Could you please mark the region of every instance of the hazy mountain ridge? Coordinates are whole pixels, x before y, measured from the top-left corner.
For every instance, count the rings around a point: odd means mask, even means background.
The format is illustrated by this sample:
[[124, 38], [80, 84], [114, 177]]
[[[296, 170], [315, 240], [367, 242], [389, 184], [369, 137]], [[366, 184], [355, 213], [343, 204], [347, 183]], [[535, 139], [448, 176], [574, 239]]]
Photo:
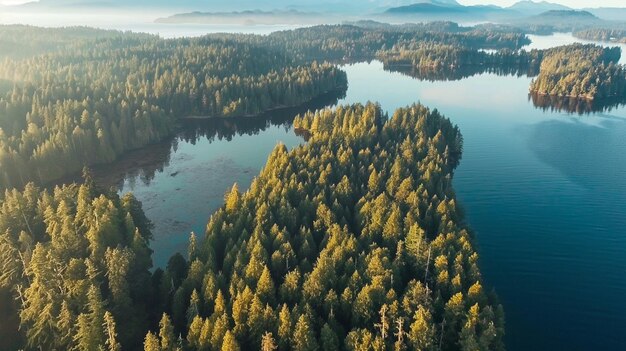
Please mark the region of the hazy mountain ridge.
[[546, 1], [536, 2], [528, 0], [523, 0], [525, 1], [520, 1], [509, 7], [507, 9], [525, 13], [528, 14], [539, 14], [547, 11], [556, 10], [572, 10], [569, 7], [555, 3], [548, 2]]
[[404, 20], [422, 21], [427, 20], [480, 20], [504, 23], [511, 21], [518, 22], [525, 20], [532, 22], [542, 19], [532, 17], [543, 16], [544, 20], [567, 17], [573, 20], [580, 20], [585, 22], [606, 20], [623, 21], [626, 17], [626, 8], [589, 8], [576, 10], [560, 4], [546, 1], [537, 2], [528, 0], [520, 1], [509, 7], [503, 7], [492, 5], [480, 5], [466, 6], [453, 1], [432, 0], [428, 1], [418, 1], [413, 4], [387, 8], [381, 15], [383, 18], [395, 17]]
[[[253, 0], [234, 0], [227, 2], [219, 0], [42, 0], [18, 6], [5, 6], [2, 11], [48, 13], [53, 14], [80, 13], [95, 13], [99, 11], [115, 13], [124, 10], [144, 11], [149, 9], [155, 13], [150, 22], [159, 17], [156, 21], [160, 23], [242, 24], [328, 24], [365, 19], [371, 19], [386, 22], [421, 22], [440, 21], [508, 23], [512, 24], [527, 23], [539, 24], [541, 20], [546, 21], [543, 25], [549, 25], [555, 14], [545, 17], [545, 13], [551, 11], [576, 11], [566, 6], [546, 1], [522, 0], [509, 7], [503, 7], [492, 5], [480, 5], [466, 6], [454, 0], [374, 0], [368, 1], [346, 0]], [[626, 8], [588, 8], [584, 10], [596, 17], [584, 16], [568, 17], [573, 20], [579, 20], [588, 27], [612, 26], [616, 23], [601, 23], [602, 19], [623, 22], [626, 17]], [[562, 15], [556, 18], [562, 22]], [[543, 18], [532, 18], [535, 16], [544, 16]]]
[[309, 24], [321, 24], [340, 23], [342, 18], [333, 14], [313, 12], [304, 12], [296, 10], [265, 11], [259, 10], [250, 10], [248, 11], [220, 12], [204, 12], [196, 11], [188, 13], [183, 13], [157, 19], [155, 23], [168, 23], [173, 24], [177, 23], [210, 24], [230, 24], [253, 25], [286, 25]]
[[513, 23], [520, 23], [534, 25], [549, 25], [559, 29], [559, 31], [572, 31], [587, 27], [613, 26], [615, 23], [601, 19], [587, 11], [567, 10], [550, 10], [537, 15], [513, 21]]

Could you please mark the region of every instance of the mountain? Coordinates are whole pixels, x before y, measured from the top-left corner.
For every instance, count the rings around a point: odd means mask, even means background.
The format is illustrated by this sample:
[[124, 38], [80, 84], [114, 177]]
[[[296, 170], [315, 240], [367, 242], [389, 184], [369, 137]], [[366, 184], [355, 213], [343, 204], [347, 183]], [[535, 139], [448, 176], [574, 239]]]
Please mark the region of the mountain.
[[314, 24], [335, 24], [340, 23], [343, 17], [330, 14], [324, 14], [309, 12], [302, 12], [294, 10], [280, 11], [266, 11], [255, 10], [251, 11], [219, 12], [195, 12], [178, 14], [163, 18], [156, 19], [155, 23], [182, 24], [212, 24], [265, 25], [291, 25]]
[[534, 27], [548, 29], [548, 32], [575, 32], [583, 29], [611, 26], [615, 23], [602, 20], [591, 13], [587, 11], [567, 10], [552, 10], [533, 16], [520, 18], [513, 20], [511, 24], [516, 26], [521, 29]]
[[435, 3], [427, 2], [422, 3], [418, 3], [410, 5], [390, 8], [384, 12], [387, 14], [417, 14], [424, 13], [429, 14], [435, 13], [439, 14], [454, 13], [465, 13], [466, 11], [464, 6], [456, 6], [442, 5]]
[[548, 21], [555, 20], [562, 20], [585, 21], [602, 21], [597, 17], [588, 11], [566, 10], [551, 10], [542, 13], [538, 15], [531, 17], [531, 19], [540, 21], [544, 23], [551, 23]]
[[414, 1], [415, 4], [419, 3], [436, 5], [439, 6], [450, 6], [448, 7], [457, 6], [462, 6], [455, 0], [423, 0], [421, 1]]
[[524, 1], [520, 1], [513, 5], [507, 8], [510, 10], [515, 11], [522, 13], [526, 15], [537, 15], [548, 11], [557, 10], [572, 10], [569, 7], [555, 3], [551, 3], [546, 1], [536, 2], [529, 0]]
[[432, 0], [428, 1], [423, 1], [408, 5], [388, 8], [382, 15], [384, 17], [401, 17], [406, 20], [474, 20], [501, 19], [507, 16], [508, 11], [498, 6], [488, 5], [464, 6], [453, 0]]

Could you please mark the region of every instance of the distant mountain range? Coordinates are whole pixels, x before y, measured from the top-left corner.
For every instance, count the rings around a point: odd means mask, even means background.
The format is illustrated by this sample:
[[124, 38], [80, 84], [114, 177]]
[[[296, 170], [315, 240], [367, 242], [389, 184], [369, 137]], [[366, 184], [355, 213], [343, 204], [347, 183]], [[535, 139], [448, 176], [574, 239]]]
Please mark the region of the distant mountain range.
[[[416, 22], [421, 21], [446, 20], [470, 22], [490, 21], [499, 22], [506, 22], [539, 15], [549, 11], [568, 11], [573, 9], [566, 6], [545, 1], [538, 2], [527, 0], [520, 1], [509, 7], [490, 5], [465, 6], [454, 0], [277, 0], [105, 0], [42, 0], [9, 8], [15, 11], [68, 12], [72, 10], [80, 11], [98, 9], [109, 9], [113, 11], [125, 8], [131, 8], [145, 10], [159, 10], [163, 13], [180, 13], [170, 18], [159, 20], [176, 22], [187, 21], [198, 22], [217, 21], [219, 17], [234, 19], [238, 22], [245, 22], [245, 18], [253, 18], [250, 22], [256, 23], [269, 21], [270, 17], [284, 22], [307, 19], [306, 24], [313, 18], [309, 13], [343, 14], [353, 18], [357, 16], [380, 20]], [[626, 21], [626, 8], [585, 8], [588, 13], [605, 20]]]
[[454, 1], [434, 0], [418, 2], [410, 5], [389, 8], [383, 13], [386, 15], [396, 15], [400, 16], [411, 15], [418, 15], [422, 14], [439, 15], [445, 16], [446, 15], [480, 16], [503, 13], [507, 11], [505, 9], [497, 6], [489, 5], [464, 6]]
[[537, 2], [527, 0], [525, 1], [520, 1], [513, 5], [507, 9], [530, 15], [537, 15], [543, 13], [547, 11], [560, 10], [571, 10], [569, 7], [562, 5], [545, 1]]
[[[608, 20], [626, 20], [626, 8], [611, 9], [601, 8], [591, 8], [577, 11], [566, 6], [545, 1], [537, 2], [528, 0], [520, 1], [509, 7], [501, 7], [493, 5], [473, 6], [464, 6], [453, 0], [427, 0], [423, 1], [417, 1], [413, 4], [394, 7], [390, 7], [380, 14], [382, 18], [389, 17], [396, 17], [405, 20], [438, 20], [442, 19], [455, 20], [517, 20], [555, 11], [571, 11], [558, 14], [560, 17], [567, 16], [574, 20], [590, 20], [586, 14]], [[552, 16], [557, 14], [552, 12]]]
[[163, 23], [210, 24], [229, 24], [252, 25], [297, 25], [341, 23], [343, 16], [336, 15], [327, 13], [323, 14], [311, 12], [303, 12], [294, 10], [280, 11], [268, 11], [255, 10], [251, 11], [215, 12], [195, 12], [178, 14], [171, 16], [157, 19], [155, 23]]
[[587, 11], [565, 10], [551, 10], [532, 17], [533, 18], [544, 22], [547, 21], [557, 19], [579, 20], [592, 21], [598, 21], [601, 19]]

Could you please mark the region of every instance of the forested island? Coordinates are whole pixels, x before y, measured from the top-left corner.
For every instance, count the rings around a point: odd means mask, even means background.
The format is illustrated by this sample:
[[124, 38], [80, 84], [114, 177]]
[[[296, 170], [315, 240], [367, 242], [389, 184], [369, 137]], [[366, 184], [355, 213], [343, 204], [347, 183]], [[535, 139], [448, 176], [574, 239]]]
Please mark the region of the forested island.
[[[448, 80], [464, 78], [474, 74], [487, 72], [502, 74], [537, 76], [532, 82], [529, 89], [532, 94], [565, 98], [591, 100], [622, 99], [626, 97], [626, 68], [618, 63], [621, 56], [620, 47], [606, 48], [591, 44], [573, 44], [544, 50], [516, 51], [505, 49], [489, 52], [458, 45], [426, 44], [415, 45], [397, 46], [389, 50], [380, 50], [376, 56], [384, 63], [386, 69], [402, 72], [420, 79], [431, 80]], [[544, 103], [551, 100], [542, 99]]]
[[594, 45], [572, 44], [574, 45], [565, 46], [547, 50], [542, 61], [539, 76], [532, 81], [530, 89], [532, 94], [583, 99], [589, 100], [622, 97], [626, 97], [626, 69], [618, 63], [622, 51], [618, 47], [612, 48], [604, 48]]
[[582, 30], [574, 32], [573, 35], [578, 38], [587, 40], [591, 40], [611, 42], [626, 43], [626, 26], [624, 26], [624, 29], [610, 29], [598, 28]]
[[241, 193], [236, 185], [226, 194], [224, 206], [210, 218], [205, 238], [191, 236], [187, 258], [174, 254], [166, 269], [150, 273], [150, 222], [143, 214], [140, 203], [131, 196], [122, 197], [100, 190], [87, 176], [84, 185], [57, 188], [51, 193], [29, 185], [22, 191], [6, 192], [0, 212], [0, 262], [2, 266], [0, 290], [17, 298], [1, 331], [23, 336], [15, 342], [21, 347], [52, 349], [107, 350], [134, 349], [143, 344], [144, 350], [242, 350], [247, 349], [336, 350], [359, 350], [366, 346], [381, 349], [503, 350], [503, 312], [495, 299], [484, 291], [472, 240], [457, 206], [451, 180], [462, 151], [462, 134], [445, 117], [418, 104], [398, 110], [389, 119], [376, 104], [356, 105], [308, 113], [296, 119], [295, 126], [310, 133], [309, 142], [290, 151], [279, 144], [248, 191]]
[[511, 74], [524, 72], [529, 75], [534, 75], [539, 69], [543, 54], [541, 50], [533, 50], [529, 52], [522, 50], [515, 51], [507, 49], [498, 50], [494, 52], [487, 52], [462, 46], [433, 44], [421, 44], [414, 46], [399, 47], [389, 50], [379, 51], [377, 56], [384, 64], [386, 69], [400, 71], [408, 67], [412, 69], [413, 77], [428, 79], [429, 76], [436, 77], [441, 75], [446, 80], [457, 76], [465, 77], [478, 72], [492, 71], [496, 72], [501, 71], [502, 74]]

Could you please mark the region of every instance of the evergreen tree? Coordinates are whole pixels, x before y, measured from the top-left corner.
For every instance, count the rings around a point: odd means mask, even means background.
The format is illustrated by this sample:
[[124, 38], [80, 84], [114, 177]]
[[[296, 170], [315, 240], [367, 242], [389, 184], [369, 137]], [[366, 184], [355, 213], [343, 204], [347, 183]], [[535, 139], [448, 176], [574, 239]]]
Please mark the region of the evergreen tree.
[[303, 314], [299, 318], [296, 324], [293, 332], [292, 341], [292, 349], [296, 351], [313, 351], [318, 349], [317, 340], [309, 320], [308, 320], [307, 316]]

